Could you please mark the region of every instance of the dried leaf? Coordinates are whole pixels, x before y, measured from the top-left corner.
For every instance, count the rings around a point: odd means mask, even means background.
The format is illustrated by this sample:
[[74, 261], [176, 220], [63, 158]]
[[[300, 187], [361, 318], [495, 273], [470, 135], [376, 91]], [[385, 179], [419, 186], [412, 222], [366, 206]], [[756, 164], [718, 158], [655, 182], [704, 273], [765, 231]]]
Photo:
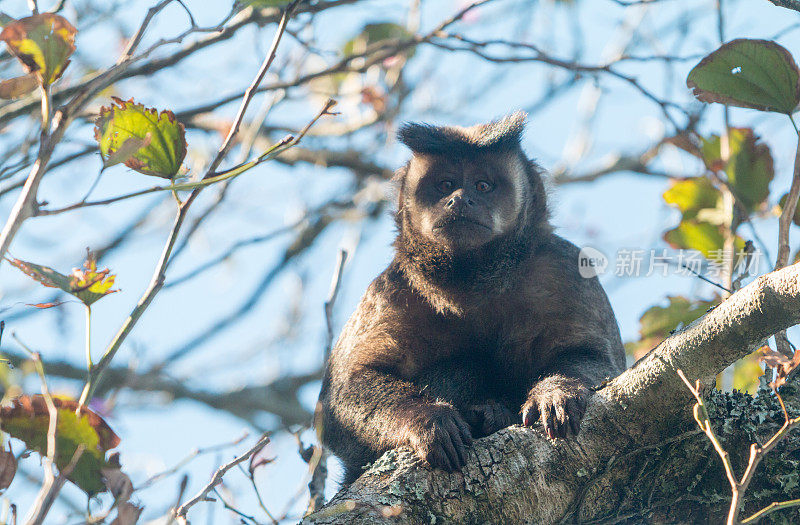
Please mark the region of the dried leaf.
[[0, 491], [7, 489], [10, 485], [14, 478], [17, 470], [17, 461], [12, 451], [3, 449], [0, 449]]
[[129, 477], [124, 473], [118, 467], [114, 466], [101, 469], [105, 485], [108, 489], [116, 501], [124, 502], [129, 500], [133, 492], [133, 484]]
[[32, 73], [0, 82], [0, 98], [5, 99], [11, 99], [19, 97], [29, 93], [36, 89], [39, 85], [39, 81], [36, 75]]
[[136, 525], [143, 510], [143, 508], [126, 501], [117, 506], [117, 515], [110, 525]]
[[795, 351], [792, 358], [791, 358], [768, 347], [763, 347], [758, 351], [761, 355], [761, 360], [767, 366], [776, 370], [775, 380], [769, 384], [773, 389], [777, 389], [783, 386], [786, 382], [790, 373], [800, 366], [800, 351]]
[[43, 13], [20, 19], [5, 26], [0, 34], [0, 39], [6, 42], [10, 52], [22, 62], [28, 72], [35, 74], [40, 84], [47, 87], [60, 77], [69, 63], [69, 58], [75, 50], [74, 40], [77, 30], [64, 18], [59, 15], [51, 13]]

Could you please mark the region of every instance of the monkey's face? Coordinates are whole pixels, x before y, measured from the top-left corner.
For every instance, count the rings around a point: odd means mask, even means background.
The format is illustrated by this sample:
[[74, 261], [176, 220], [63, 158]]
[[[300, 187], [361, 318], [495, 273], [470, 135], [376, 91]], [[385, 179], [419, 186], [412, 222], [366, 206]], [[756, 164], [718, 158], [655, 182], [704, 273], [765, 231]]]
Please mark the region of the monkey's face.
[[490, 241], [515, 229], [520, 222], [523, 211], [528, 182], [522, 162], [518, 155], [510, 153], [480, 153], [457, 157], [419, 154], [414, 156], [409, 164], [403, 191], [403, 208], [410, 227], [430, 241], [457, 252], [479, 248]]

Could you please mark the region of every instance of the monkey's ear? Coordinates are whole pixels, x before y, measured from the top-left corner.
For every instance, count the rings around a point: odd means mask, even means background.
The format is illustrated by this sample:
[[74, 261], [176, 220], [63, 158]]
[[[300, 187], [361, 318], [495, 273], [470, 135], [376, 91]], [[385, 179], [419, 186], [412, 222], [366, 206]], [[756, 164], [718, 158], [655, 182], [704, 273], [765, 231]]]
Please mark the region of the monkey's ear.
[[402, 126], [398, 133], [398, 139], [415, 153], [431, 154], [466, 153], [470, 150], [500, 150], [513, 149], [519, 146], [527, 115], [524, 111], [518, 111], [499, 120], [467, 127], [451, 126], [441, 127], [417, 123], [409, 123]]
[[395, 171], [392, 178], [393, 187], [395, 192], [394, 196], [395, 200], [398, 204], [398, 208], [402, 207], [402, 202], [404, 195], [406, 184], [406, 180], [409, 168], [409, 163], [406, 163], [405, 165]]

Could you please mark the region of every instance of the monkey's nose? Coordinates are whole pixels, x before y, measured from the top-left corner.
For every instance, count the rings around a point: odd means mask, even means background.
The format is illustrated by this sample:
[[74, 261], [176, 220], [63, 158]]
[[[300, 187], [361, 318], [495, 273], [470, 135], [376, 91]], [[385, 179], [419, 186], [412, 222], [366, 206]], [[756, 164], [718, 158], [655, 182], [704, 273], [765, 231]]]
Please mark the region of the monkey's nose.
[[445, 207], [449, 209], [459, 209], [468, 206], [473, 206], [474, 203], [471, 198], [462, 196], [461, 194], [456, 194], [450, 198]]

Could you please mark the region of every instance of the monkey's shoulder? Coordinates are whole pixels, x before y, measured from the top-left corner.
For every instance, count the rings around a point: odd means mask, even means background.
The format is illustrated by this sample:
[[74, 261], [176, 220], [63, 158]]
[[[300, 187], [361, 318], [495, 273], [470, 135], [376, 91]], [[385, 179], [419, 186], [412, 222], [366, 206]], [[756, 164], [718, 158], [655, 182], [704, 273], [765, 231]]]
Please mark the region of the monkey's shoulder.
[[[414, 292], [396, 264], [392, 264], [372, 281], [344, 328], [333, 353], [340, 359], [346, 359], [352, 363], [391, 368], [405, 368], [419, 365], [410, 357], [417, 354], [424, 355], [424, 347], [433, 344], [442, 344], [438, 339], [446, 336], [437, 324], [443, 321], [432, 314], [430, 308], [418, 294]], [[437, 341], [430, 341], [433, 336]]]

